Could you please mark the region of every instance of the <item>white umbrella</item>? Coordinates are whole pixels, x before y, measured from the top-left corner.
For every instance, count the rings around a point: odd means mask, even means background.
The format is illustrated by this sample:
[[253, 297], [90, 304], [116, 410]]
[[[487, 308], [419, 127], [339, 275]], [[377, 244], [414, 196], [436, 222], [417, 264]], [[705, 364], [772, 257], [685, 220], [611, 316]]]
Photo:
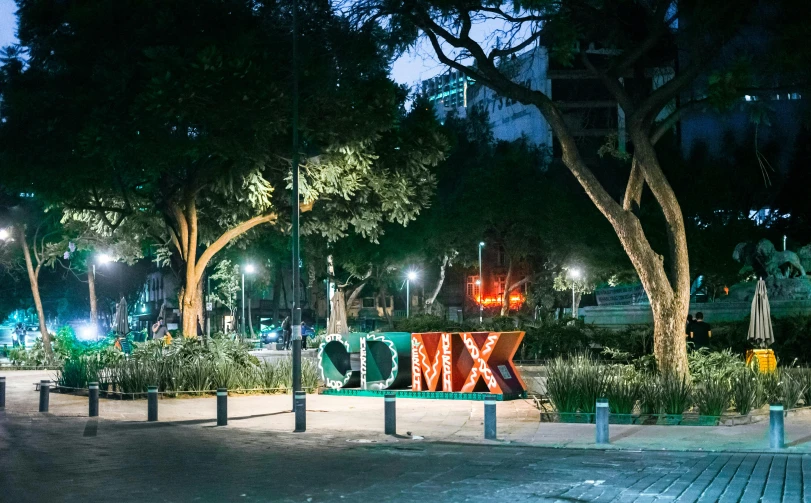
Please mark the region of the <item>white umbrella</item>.
[[761, 278], [758, 282], [752, 302], [750, 324], [747, 339], [763, 347], [773, 344], [774, 340], [770, 309], [765, 282]]

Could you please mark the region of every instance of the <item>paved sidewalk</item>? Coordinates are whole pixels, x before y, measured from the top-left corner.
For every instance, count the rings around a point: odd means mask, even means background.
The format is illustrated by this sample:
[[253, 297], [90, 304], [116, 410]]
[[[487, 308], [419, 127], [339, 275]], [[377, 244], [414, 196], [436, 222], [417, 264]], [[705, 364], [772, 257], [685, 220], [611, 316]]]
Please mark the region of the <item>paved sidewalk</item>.
[[[483, 440], [483, 402], [401, 399], [397, 400], [397, 429], [401, 439], [383, 436], [383, 401], [378, 398], [307, 395], [307, 424], [308, 432], [363, 442], [403, 442], [407, 433], [432, 441], [471, 443], [509, 443], [532, 446], [606, 449], [594, 444], [594, 426], [581, 424], [540, 423], [538, 411], [530, 399], [498, 403], [498, 442]], [[611, 449], [644, 450], [768, 452], [768, 422], [728, 427], [611, 425]], [[229, 428], [290, 433], [293, 429], [292, 400], [290, 395], [233, 395], [228, 400]], [[39, 417], [38, 398], [32, 383], [53, 377], [53, 373], [37, 371], [4, 372], [7, 379], [6, 414], [10, 417]], [[200, 398], [176, 398], [159, 400], [159, 421], [179, 424], [214, 426], [216, 417], [216, 398], [209, 396]], [[100, 417], [106, 421], [146, 422], [146, 400], [122, 400], [100, 399]], [[794, 415], [786, 418], [786, 452], [811, 452], [811, 415]], [[49, 415], [57, 417], [87, 417], [87, 398], [51, 392]]]

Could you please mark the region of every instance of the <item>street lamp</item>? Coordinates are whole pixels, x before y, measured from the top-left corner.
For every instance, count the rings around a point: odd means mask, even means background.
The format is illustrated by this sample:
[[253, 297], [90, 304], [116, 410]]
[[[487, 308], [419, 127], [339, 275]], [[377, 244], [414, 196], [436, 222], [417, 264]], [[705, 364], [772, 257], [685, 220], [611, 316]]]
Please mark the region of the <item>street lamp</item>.
[[255, 272], [255, 266], [252, 264], [247, 264], [243, 267], [242, 278], [242, 306], [241, 327], [240, 331], [243, 339], [246, 333], [245, 328], [245, 273], [251, 274]]
[[576, 281], [581, 278], [582, 272], [577, 268], [573, 268], [569, 270], [569, 276], [572, 280], [572, 317], [577, 320], [576, 289]]
[[480, 320], [479, 318], [480, 324], [483, 322], [483, 284], [482, 261], [482, 250], [485, 245], [483, 241], [478, 244], [478, 251], [479, 273], [479, 279], [477, 283], [479, 286], [479, 292]]
[[[417, 278], [417, 274], [413, 271], [409, 271], [407, 274], [406, 287], [406, 318], [409, 318], [410, 314], [410, 305], [411, 301], [410, 294], [410, 282]], [[385, 310], [385, 304], [384, 307]]]
[[0, 240], [5, 241], [6, 241], [10, 240], [11, 236], [10, 230], [3, 228], [1, 229], [0, 230]]

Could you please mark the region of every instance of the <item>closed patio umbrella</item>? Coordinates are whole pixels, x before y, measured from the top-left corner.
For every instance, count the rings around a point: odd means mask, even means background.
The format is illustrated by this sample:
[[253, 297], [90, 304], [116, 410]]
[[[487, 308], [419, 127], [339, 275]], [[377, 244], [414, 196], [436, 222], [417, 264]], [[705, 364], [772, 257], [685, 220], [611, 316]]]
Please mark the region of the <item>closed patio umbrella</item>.
[[750, 324], [747, 339], [761, 347], [765, 347], [774, 343], [773, 329], [770, 314], [770, 309], [765, 282], [761, 278], [758, 282], [752, 302]]
[[129, 333], [130, 329], [129, 328], [128, 320], [127, 305], [126, 301], [122, 296], [121, 300], [117, 306], [115, 319], [114, 330], [119, 334], [123, 336]]

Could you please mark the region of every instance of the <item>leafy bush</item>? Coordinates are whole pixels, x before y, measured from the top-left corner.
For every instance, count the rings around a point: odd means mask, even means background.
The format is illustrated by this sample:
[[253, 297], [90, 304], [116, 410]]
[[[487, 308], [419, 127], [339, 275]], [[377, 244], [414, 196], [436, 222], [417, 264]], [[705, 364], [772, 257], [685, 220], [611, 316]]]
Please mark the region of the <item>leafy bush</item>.
[[696, 387], [693, 394], [695, 403], [701, 415], [710, 416], [719, 416], [725, 412], [729, 407], [731, 400], [731, 393], [729, 381], [723, 379], [705, 381]]
[[575, 375], [578, 398], [579, 403], [578, 407], [580, 411], [587, 413], [594, 413], [596, 408], [596, 401], [600, 398], [604, 398], [608, 378], [608, 374], [605, 366], [600, 364], [587, 355], [576, 356], [572, 361], [575, 369]]
[[665, 414], [677, 415], [682, 413], [691, 407], [693, 390], [691, 384], [686, 377], [680, 377], [674, 374], [669, 373], [660, 375], [659, 380], [659, 389], [661, 402], [661, 406]]
[[792, 372], [788, 370], [779, 370], [781, 384], [780, 391], [781, 389], [780, 400], [786, 410], [795, 408], [805, 392], [805, 385], [799, 380], [792, 376]]
[[610, 412], [616, 414], [632, 414], [637, 401], [639, 400], [641, 392], [641, 384], [639, 378], [634, 371], [629, 372], [622, 368], [618, 367], [608, 372], [605, 389], [605, 396], [608, 400]]
[[761, 398], [763, 391], [762, 380], [758, 372], [748, 367], [743, 367], [734, 374], [731, 381], [731, 393], [732, 399], [736, 412], [742, 415], [748, 415], [753, 409], [758, 408], [762, 405]]
[[731, 350], [727, 349], [720, 351], [711, 351], [707, 347], [688, 353], [688, 362], [690, 373], [696, 383], [704, 383], [712, 381], [728, 381], [745, 365], [743, 361], [740, 357], [733, 354]]
[[577, 377], [575, 367], [561, 357], [558, 357], [549, 363], [547, 370], [546, 391], [550, 401], [558, 412], [567, 413], [576, 412], [580, 402], [579, 391], [577, 385]]
[[662, 408], [662, 397], [660, 394], [660, 384], [658, 375], [650, 373], [644, 374], [640, 382], [640, 412], [644, 414], [659, 414]]
[[797, 368], [792, 370], [793, 376], [804, 386], [805, 390], [803, 393], [803, 401], [805, 406], [811, 406], [811, 368], [804, 367], [802, 368]]

